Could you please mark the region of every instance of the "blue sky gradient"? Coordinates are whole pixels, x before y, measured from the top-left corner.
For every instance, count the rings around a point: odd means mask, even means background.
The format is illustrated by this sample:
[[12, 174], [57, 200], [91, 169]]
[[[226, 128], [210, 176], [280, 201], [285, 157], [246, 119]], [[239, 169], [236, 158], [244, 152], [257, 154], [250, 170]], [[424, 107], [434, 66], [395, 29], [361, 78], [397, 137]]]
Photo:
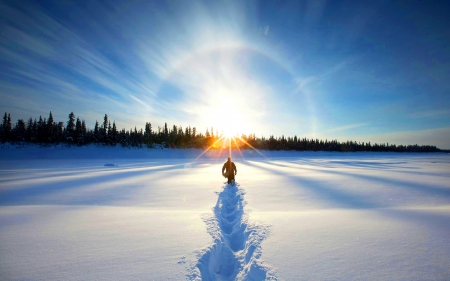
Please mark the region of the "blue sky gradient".
[[149, 121], [155, 128], [165, 125], [196, 126], [202, 133], [212, 126], [220, 131], [232, 127], [239, 133], [254, 133], [258, 136], [296, 136], [311, 138], [436, 145], [441, 148], [450, 148], [450, 3], [446, 1], [171, 1], [0, 1], [0, 110], [11, 113], [13, 120], [48, 116], [50, 110], [57, 121], [66, 121], [71, 110], [92, 128], [96, 120], [101, 122], [105, 113], [121, 128], [141, 128]]

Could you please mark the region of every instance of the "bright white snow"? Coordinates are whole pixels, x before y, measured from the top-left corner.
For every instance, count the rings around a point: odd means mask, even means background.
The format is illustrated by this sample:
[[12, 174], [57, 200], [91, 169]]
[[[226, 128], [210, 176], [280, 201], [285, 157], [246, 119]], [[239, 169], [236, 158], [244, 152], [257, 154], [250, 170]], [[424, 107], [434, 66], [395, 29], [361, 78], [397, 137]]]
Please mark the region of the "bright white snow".
[[197, 159], [200, 150], [162, 150], [82, 147], [32, 148], [0, 148], [0, 280], [304, 280], [448, 280], [450, 275], [450, 154], [336, 153], [314, 152], [263, 152], [266, 158], [252, 151], [232, 152], [238, 170], [236, 186], [227, 187], [221, 174], [221, 168], [227, 153], [210, 152]]

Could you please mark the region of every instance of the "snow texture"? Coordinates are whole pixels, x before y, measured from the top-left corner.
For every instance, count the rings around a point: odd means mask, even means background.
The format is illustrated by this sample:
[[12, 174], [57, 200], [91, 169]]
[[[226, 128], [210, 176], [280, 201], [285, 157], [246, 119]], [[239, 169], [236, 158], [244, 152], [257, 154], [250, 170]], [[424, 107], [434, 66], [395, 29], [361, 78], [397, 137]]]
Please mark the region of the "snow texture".
[[253, 225], [249, 223], [248, 219], [244, 214], [244, 190], [240, 188], [238, 182], [234, 185], [228, 184], [224, 186], [223, 191], [218, 194], [218, 199], [214, 210], [214, 217], [206, 217], [205, 221], [208, 227], [208, 231], [214, 240], [214, 244], [204, 251], [195, 267], [188, 277], [192, 280], [277, 280], [273, 272], [269, 272], [269, 268], [265, 266], [260, 262], [261, 252], [261, 242], [268, 236], [268, 226], [263, 226]]
[[253, 151], [233, 152], [233, 159], [239, 172], [236, 186], [224, 185], [220, 170], [228, 152], [211, 151], [199, 157], [201, 150], [124, 149], [119, 147], [0, 147], [0, 280], [449, 280], [450, 273], [450, 154], [351, 153], [263, 151], [264, 157]]

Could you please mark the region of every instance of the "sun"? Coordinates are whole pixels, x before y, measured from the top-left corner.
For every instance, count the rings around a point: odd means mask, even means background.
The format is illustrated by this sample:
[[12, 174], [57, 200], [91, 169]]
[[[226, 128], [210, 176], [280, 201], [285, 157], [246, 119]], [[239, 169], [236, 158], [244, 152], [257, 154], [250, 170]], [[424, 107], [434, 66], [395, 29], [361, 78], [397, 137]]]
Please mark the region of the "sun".
[[240, 134], [247, 134], [246, 130], [248, 129], [246, 126], [246, 117], [240, 113], [234, 112], [230, 112], [226, 111], [219, 114], [217, 118], [212, 118], [209, 120], [213, 121], [214, 126], [218, 131], [220, 136], [222, 136], [227, 139], [237, 138]]
[[237, 133], [237, 131], [233, 128], [231, 127], [233, 126], [228, 126], [230, 127], [223, 128], [223, 136], [228, 139], [235, 137], [236, 137]]
[[[241, 134], [250, 134], [249, 130], [251, 129], [251, 119], [250, 112], [251, 112], [245, 103], [240, 102], [236, 99], [231, 100], [228, 95], [224, 94], [222, 97], [212, 101], [208, 109], [203, 112], [203, 119], [216, 129], [218, 131], [219, 135], [229, 139], [237, 137]], [[223, 96], [227, 97], [229, 98], [223, 98]]]

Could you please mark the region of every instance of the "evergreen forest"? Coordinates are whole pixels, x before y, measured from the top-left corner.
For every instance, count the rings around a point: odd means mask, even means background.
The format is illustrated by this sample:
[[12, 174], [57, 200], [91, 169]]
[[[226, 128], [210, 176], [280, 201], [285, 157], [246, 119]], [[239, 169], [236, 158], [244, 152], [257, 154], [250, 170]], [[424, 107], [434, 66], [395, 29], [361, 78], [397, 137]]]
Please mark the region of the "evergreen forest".
[[114, 121], [112, 123], [106, 113], [101, 124], [96, 121], [94, 129], [87, 129], [85, 121], [76, 116], [72, 111], [68, 116], [68, 120], [64, 122], [54, 120], [51, 111], [47, 119], [40, 116], [38, 120], [30, 118], [26, 121], [19, 119], [13, 127], [10, 114], [5, 112], [0, 129], [0, 137], [2, 144], [7, 142], [15, 144], [33, 143], [41, 145], [50, 145], [63, 144], [80, 146], [94, 144], [106, 146], [115, 146], [119, 144], [123, 147], [156, 148], [181, 148], [218, 149], [229, 146], [241, 149], [276, 150], [315, 151], [340, 151], [344, 152], [365, 151], [390, 152], [437, 152], [444, 151], [435, 146], [427, 145], [400, 145], [385, 143], [358, 142], [350, 141], [340, 142], [336, 140], [324, 140], [282, 136], [277, 138], [272, 135], [268, 138], [254, 136], [256, 134], [244, 135], [225, 141], [218, 132], [214, 133], [214, 128], [206, 129], [205, 134], [190, 126], [184, 128], [174, 125], [169, 128], [166, 122], [164, 127], [153, 128], [150, 122], [145, 123], [145, 129], [124, 129], [118, 130]]

